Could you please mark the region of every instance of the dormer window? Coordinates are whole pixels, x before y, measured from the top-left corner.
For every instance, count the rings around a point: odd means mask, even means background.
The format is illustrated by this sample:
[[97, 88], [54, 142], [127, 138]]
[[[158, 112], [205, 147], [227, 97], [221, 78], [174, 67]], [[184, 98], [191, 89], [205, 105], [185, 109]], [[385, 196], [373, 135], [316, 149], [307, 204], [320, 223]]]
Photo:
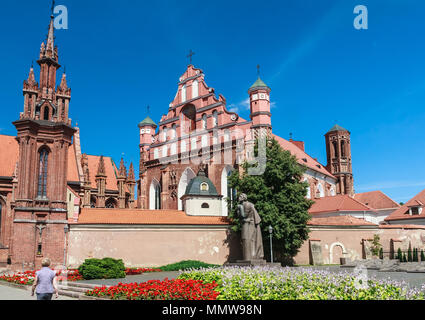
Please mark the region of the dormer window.
[[408, 205], [408, 214], [412, 216], [413, 215], [420, 215], [422, 212], [423, 207], [423, 203], [417, 200], [416, 200], [410, 205]]

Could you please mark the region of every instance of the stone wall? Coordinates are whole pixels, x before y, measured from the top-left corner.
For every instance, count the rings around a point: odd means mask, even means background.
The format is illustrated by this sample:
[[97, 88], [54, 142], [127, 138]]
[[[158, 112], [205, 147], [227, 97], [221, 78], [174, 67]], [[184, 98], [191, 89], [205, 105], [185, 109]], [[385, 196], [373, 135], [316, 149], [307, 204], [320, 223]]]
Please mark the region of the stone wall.
[[368, 250], [370, 243], [376, 233], [380, 236], [380, 243], [383, 247], [384, 255], [391, 258], [391, 252], [397, 253], [399, 247], [404, 251], [408, 249], [410, 243], [412, 248], [425, 249], [425, 229], [421, 226], [407, 228], [407, 227], [378, 226], [375, 228], [355, 227], [349, 228], [338, 227], [330, 228], [324, 228], [310, 227], [309, 240], [305, 241], [295, 259], [295, 264], [313, 264], [314, 260], [319, 260], [317, 254], [319, 245], [322, 253], [323, 264], [340, 264], [339, 258], [344, 257], [352, 260], [363, 259], [370, 256]]
[[241, 258], [239, 240], [230, 231], [228, 226], [163, 226], [113, 225], [109, 226], [71, 225], [69, 236], [69, 244], [67, 258], [67, 265], [71, 268], [77, 268], [86, 258], [100, 258], [109, 257], [122, 259], [127, 267], [155, 267], [185, 260], [199, 260], [207, 263], [222, 264], [228, 261], [234, 261]]

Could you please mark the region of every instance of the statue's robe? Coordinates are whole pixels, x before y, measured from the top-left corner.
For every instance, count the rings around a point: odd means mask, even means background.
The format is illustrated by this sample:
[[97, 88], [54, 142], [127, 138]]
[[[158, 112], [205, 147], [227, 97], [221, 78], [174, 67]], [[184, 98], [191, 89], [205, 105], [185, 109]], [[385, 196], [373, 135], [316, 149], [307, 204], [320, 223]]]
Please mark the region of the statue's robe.
[[261, 219], [253, 204], [245, 200], [242, 205], [244, 214], [243, 215], [241, 235], [243, 246], [244, 260], [260, 259], [264, 259], [264, 252], [263, 248], [262, 235], [260, 225]]

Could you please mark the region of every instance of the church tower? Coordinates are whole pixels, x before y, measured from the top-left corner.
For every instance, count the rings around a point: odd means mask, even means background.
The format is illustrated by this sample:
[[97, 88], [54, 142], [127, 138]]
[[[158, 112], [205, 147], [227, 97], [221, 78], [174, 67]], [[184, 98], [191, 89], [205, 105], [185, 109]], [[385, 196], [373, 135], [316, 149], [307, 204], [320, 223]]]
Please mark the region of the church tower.
[[40, 67], [40, 84], [36, 83], [33, 66], [31, 67], [28, 78], [23, 84], [24, 108], [19, 120], [13, 122], [17, 130], [17, 140], [19, 145], [18, 176], [18, 182], [14, 207], [14, 232], [13, 263], [29, 263], [39, 268], [42, 257], [48, 256], [54, 264], [63, 263], [64, 237], [64, 228], [67, 224], [67, 180], [68, 150], [71, 144], [75, 129], [71, 127], [71, 120], [68, 116], [68, 110], [71, 92], [67, 85], [65, 73], [59, 86], [56, 88], [56, 71], [61, 67], [58, 62], [58, 50], [54, 43], [54, 18], [52, 14], [46, 42], [41, 44], [40, 53], [38, 63]]
[[153, 143], [153, 139], [157, 126], [153, 120], [148, 116], [144, 120], [140, 122], [138, 126], [140, 131], [140, 153], [139, 176], [140, 179], [138, 185], [138, 208], [145, 209], [148, 207], [147, 202], [147, 193], [146, 168], [144, 167], [144, 163], [148, 158], [149, 146]]
[[261, 135], [271, 136], [272, 128], [271, 123], [270, 100], [270, 93], [271, 89], [261, 80], [259, 76], [254, 84], [249, 88], [248, 93], [250, 97], [250, 117], [252, 121], [252, 130], [253, 128], [255, 139]]
[[353, 197], [354, 191], [351, 155], [350, 132], [338, 125], [336, 125], [325, 134], [327, 157], [327, 170], [333, 174], [337, 179], [337, 194], [347, 194]]

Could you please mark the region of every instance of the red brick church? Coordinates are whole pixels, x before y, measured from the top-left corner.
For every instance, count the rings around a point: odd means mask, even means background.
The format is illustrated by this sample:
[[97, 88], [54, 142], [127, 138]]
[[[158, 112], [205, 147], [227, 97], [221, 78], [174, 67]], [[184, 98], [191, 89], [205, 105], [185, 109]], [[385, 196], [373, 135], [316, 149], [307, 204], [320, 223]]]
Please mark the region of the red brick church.
[[[228, 228], [226, 198], [234, 197], [234, 192], [228, 186], [227, 179], [232, 170], [239, 170], [243, 161], [253, 159], [252, 147], [256, 138], [266, 136], [275, 138], [283, 148], [295, 155], [299, 163], [307, 168], [303, 179], [309, 183], [308, 198], [318, 199], [328, 215], [316, 218], [317, 226], [333, 219], [333, 215], [348, 214], [349, 210], [336, 210], [345, 206], [360, 211], [370, 211], [370, 217], [382, 209], [388, 209], [381, 220], [399, 206], [391, 202], [391, 208], [368, 208], [359, 195], [355, 201], [351, 156], [350, 132], [336, 124], [325, 135], [327, 166], [323, 165], [307, 154], [302, 141], [286, 140], [273, 133], [270, 106], [271, 90], [259, 77], [248, 90], [250, 101], [250, 120], [245, 119], [227, 109], [226, 99], [207, 84], [202, 70], [189, 65], [179, 80], [176, 94], [167, 111], [157, 124], [149, 116], [139, 124], [140, 136], [140, 153], [139, 176], [136, 182], [133, 164], [126, 168], [122, 159], [118, 167], [110, 157], [82, 154], [79, 128], [72, 125], [71, 90], [68, 86], [65, 71], [57, 87], [56, 76], [60, 68], [58, 50], [54, 43], [54, 28], [52, 15], [46, 41], [41, 44], [38, 62], [40, 67], [39, 84], [32, 66], [23, 86], [24, 107], [14, 125], [17, 131], [16, 137], [0, 135], [0, 266], [31, 269], [39, 266], [43, 257], [50, 257], [54, 263], [75, 266], [88, 257], [112, 256], [124, 259], [128, 265], [155, 265], [185, 259], [197, 259], [215, 263], [224, 263], [238, 245]], [[199, 181], [198, 191], [188, 194], [196, 177]], [[336, 218], [343, 225], [354, 220]], [[198, 177], [200, 163], [203, 168], [203, 178]], [[336, 199], [349, 198], [344, 206]], [[138, 247], [146, 243], [152, 244], [142, 250]]]

